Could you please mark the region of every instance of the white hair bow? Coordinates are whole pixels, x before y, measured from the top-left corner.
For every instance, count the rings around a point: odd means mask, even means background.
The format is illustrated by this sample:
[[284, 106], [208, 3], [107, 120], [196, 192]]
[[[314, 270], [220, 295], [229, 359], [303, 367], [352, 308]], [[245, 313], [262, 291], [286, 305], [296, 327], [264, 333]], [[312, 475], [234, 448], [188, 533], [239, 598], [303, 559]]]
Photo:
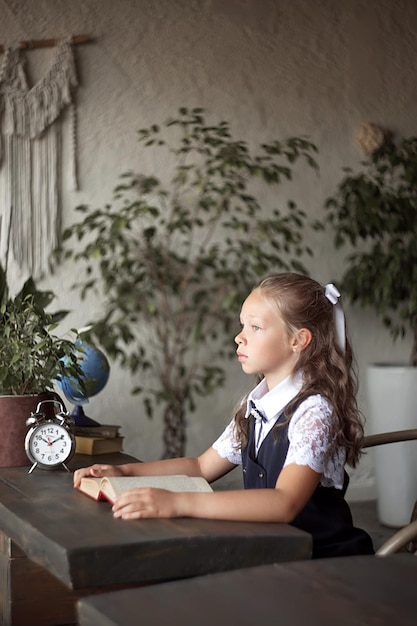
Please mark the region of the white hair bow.
[[339, 301], [340, 293], [333, 283], [325, 285], [325, 295], [328, 300], [334, 305], [334, 318], [336, 334], [337, 341], [341, 350], [344, 353], [346, 349], [346, 342], [345, 319], [343, 309]]

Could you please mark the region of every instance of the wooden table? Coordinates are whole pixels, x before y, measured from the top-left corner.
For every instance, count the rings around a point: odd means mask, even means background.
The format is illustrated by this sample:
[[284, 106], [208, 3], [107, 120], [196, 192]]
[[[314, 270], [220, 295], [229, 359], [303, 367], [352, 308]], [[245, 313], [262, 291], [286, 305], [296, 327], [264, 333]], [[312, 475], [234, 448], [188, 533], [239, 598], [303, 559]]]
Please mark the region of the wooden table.
[[[284, 524], [229, 522], [190, 519], [125, 521], [113, 519], [108, 503], [95, 501], [73, 489], [71, 474], [65, 471], [47, 471], [36, 469], [29, 476], [27, 468], [0, 468], [0, 623], [33, 626], [40, 624], [68, 624], [76, 621], [76, 599], [89, 594], [121, 588], [275, 562], [311, 558], [312, 541], [310, 535]], [[104, 462], [120, 463], [132, 459], [121, 454], [99, 457]], [[74, 459], [72, 467], [91, 464], [91, 457], [78, 456]]]
[[167, 624], [171, 626], [252, 626], [256, 624], [272, 624], [276, 626], [410, 626], [417, 623], [417, 558], [407, 554], [400, 554], [389, 557], [358, 556], [270, 565], [168, 583], [156, 586], [119, 591], [81, 600], [78, 607], [79, 626], [161, 626]]

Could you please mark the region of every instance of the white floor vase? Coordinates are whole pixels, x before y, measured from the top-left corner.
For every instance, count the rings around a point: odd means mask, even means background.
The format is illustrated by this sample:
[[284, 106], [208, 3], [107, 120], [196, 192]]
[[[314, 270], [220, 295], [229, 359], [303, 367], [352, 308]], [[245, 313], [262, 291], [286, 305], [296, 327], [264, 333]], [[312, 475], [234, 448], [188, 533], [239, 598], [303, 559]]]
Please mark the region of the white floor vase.
[[[373, 434], [417, 428], [417, 367], [389, 365], [371, 365], [367, 371], [367, 389], [369, 408], [366, 430], [367, 434]], [[414, 503], [417, 499], [417, 441], [410, 441], [378, 446], [373, 449], [377, 498], [377, 509], [380, 522], [388, 526], [399, 527], [408, 523]]]

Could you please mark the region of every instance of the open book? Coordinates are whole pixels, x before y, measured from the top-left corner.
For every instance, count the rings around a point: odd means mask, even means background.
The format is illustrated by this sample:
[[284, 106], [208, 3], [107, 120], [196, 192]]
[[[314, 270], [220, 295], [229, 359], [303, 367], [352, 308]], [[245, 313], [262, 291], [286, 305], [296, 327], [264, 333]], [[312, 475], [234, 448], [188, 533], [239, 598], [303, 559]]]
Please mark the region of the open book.
[[143, 476], [121, 477], [105, 477], [101, 478], [87, 477], [82, 478], [79, 490], [97, 501], [106, 500], [113, 503], [116, 497], [129, 490], [144, 487], [151, 487], [182, 492], [209, 492], [213, 491], [208, 482], [203, 477], [191, 477], [184, 475], [166, 475], [162, 476]]

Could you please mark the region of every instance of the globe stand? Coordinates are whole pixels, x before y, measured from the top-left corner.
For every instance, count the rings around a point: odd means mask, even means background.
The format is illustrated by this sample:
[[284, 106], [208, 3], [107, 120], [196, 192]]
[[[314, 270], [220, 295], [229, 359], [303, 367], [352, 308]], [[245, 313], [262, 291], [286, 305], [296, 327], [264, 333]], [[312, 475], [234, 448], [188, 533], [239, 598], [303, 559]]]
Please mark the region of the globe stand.
[[100, 423], [86, 415], [85, 414], [82, 405], [76, 405], [71, 413], [71, 417], [73, 418], [75, 426], [100, 426]]

